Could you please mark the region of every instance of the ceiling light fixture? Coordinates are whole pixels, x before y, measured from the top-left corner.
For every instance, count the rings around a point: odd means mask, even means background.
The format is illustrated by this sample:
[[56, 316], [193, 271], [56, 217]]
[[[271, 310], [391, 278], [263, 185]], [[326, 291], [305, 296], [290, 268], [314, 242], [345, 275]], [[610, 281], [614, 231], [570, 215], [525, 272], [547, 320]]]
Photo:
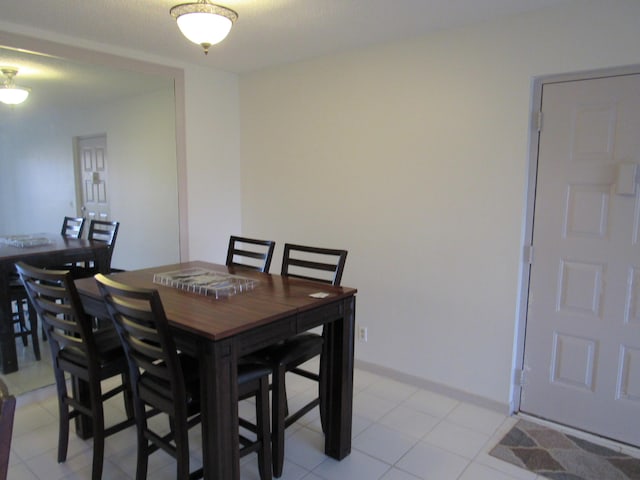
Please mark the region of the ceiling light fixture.
[[175, 6], [170, 9], [171, 16], [175, 18], [179, 28], [183, 35], [189, 40], [204, 47], [204, 53], [208, 55], [208, 49], [212, 46], [222, 41], [229, 33], [233, 24], [238, 19], [238, 14], [234, 11], [225, 7], [210, 3], [206, 0], [202, 0], [198, 2], [181, 4]]
[[19, 104], [25, 101], [29, 94], [30, 89], [15, 85], [14, 78], [18, 72], [18, 68], [8, 67], [2, 67], [0, 70], [6, 78], [2, 84], [0, 84], [0, 102], [11, 105]]

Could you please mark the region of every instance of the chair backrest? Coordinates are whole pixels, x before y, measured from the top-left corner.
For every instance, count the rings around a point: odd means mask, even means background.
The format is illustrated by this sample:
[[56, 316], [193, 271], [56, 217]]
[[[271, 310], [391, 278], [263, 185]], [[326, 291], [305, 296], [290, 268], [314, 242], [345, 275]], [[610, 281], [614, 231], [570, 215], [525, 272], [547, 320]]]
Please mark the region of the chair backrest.
[[[136, 393], [143, 401], [165, 412], [176, 411], [176, 415], [186, 415], [186, 398], [185, 382], [173, 337], [170, 332], [165, 312], [157, 290], [135, 288], [112, 280], [98, 273], [95, 278], [120, 338], [127, 357], [132, 383]], [[185, 410], [179, 411], [182, 406]]]
[[81, 217], [73, 217], [65, 216], [63, 222], [61, 232], [61, 236], [69, 238], [81, 238], [83, 231], [85, 222], [85, 218]]
[[[92, 376], [93, 368], [97, 369], [98, 361], [97, 349], [92, 329], [92, 321], [84, 311], [70, 271], [40, 269], [28, 265], [23, 262], [18, 262], [15, 266], [28, 295], [29, 300], [39, 316], [49, 342], [53, 360], [55, 365], [62, 353], [66, 361], [64, 365], [76, 363], [78, 367], [78, 372], [88, 371]], [[72, 366], [68, 371], [74, 370]]]
[[299, 278], [321, 282], [337, 286], [340, 285], [347, 255], [347, 250], [322, 248], [290, 244], [286, 243], [284, 248], [281, 275], [286, 276]]
[[226, 262], [227, 267], [234, 265], [268, 273], [275, 247], [275, 241], [254, 239], [244, 237], [230, 236]]
[[7, 476], [10, 454], [10, 450], [15, 412], [16, 400], [14, 396], [10, 395], [5, 383], [0, 378], [0, 480], [6, 480]]
[[111, 260], [119, 228], [119, 222], [115, 221], [111, 222], [109, 221], [91, 220], [87, 238], [90, 240], [106, 243], [109, 247], [108, 260], [108, 265], [111, 266]]

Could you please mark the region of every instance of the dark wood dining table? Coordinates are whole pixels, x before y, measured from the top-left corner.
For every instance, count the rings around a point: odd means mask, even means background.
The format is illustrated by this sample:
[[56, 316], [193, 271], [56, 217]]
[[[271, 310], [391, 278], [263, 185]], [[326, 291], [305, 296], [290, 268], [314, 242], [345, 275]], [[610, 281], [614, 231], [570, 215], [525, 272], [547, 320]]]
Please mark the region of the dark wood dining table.
[[38, 244], [31, 246], [17, 246], [0, 242], [0, 369], [4, 375], [18, 370], [17, 354], [13, 329], [10, 288], [11, 279], [16, 273], [14, 266], [16, 262], [21, 261], [40, 268], [59, 265], [63, 265], [67, 263], [93, 261], [100, 272], [107, 272], [109, 267], [108, 246], [103, 242], [95, 242], [84, 239], [73, 239], [64, 237], [59, 234], [38, 234], [33, 238], [42, 239], [47, 238], [48, 243]]
[[[339, 461], [351, 452], [355, 306], [356, 288], [336, 287], [320, 283], [256, 272], [252, 270], [202, 262], [187, 262], [154, 268], [111, 274], [112, 279], [137, 287], [153, 288], [158, 290], [179, 348], [199, 358], [201, 380], [203, 461], [204, 479], [236, 480], [240, 478], [239, 457], [237, 378], [237, 364], [240, 357], [299, 333], [324, 325], [327, 345], [327, 399], [325, 437], [325, 453]], [[181, 270], [196, 268], [237, 275], [257, 280], [257, 285], [251, 290], [219, 299], [152, 282], [155, 274]], [[94, 279], [84, 279], [75, 281], [85, 310], [90, 315], [100, 318], [108, 318], [106, 307], [100, 296]]]

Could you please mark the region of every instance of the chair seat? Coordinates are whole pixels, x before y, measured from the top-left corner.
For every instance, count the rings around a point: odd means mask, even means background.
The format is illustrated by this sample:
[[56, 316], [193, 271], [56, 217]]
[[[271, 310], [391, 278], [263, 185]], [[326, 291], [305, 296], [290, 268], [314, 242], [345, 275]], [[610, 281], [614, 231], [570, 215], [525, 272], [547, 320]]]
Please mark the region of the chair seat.
[[[94, 331], [94, 337], [97, 349], [97, 361], [100, 368], [104, 369], [110, 364], [117, 364], [117, 368], [121, 370], [126, 363], [125, 355], [117, 333], [114, 328], [107, 328], [103, 330]], [[76, 364], [85, 368], [88, 366], [88, 360], [85, 353], [72, 347], [68, 347], [61, 350], [59, 355], [60, 359], [69, 362]]]
[[271, 369], [264, 365], [257, 363], [243, 363], [238, 366], [238, 382], [239, 386], [258, 380], [262, 377], [271, 373]]
[[303, 333], [290, 338], [261, 350], [250, 356], [251, 359], [257, 359], [269, 365], [297, 365], [317, 356], [321, 354], [324, 341], [321, 335], [310, 333]]
[[99, 356], [107, 361], [117, 357], [124, 357], [124, 352], [116, 330], [111, 326], [100, 329], [93, 332]]
[[[185, 388], [185, 398], [187, 406], [187, 414], [190, 416], [200, 411], [200, 392], [199, 369], [198, 363], [196, 359], [187, 355], [179, 354], [179, 358], [184, 378]], [[162, 408], [165, 411], [170, 409], [170, 404], [173, 403], [171, 388], [169, 382], [153, 376], [143, 373], [140, 377], [139, 383], [140, 389], [140, 396], [146, 401], [158, 408]], [[158, 402], [164, 403], [160, 406]]]

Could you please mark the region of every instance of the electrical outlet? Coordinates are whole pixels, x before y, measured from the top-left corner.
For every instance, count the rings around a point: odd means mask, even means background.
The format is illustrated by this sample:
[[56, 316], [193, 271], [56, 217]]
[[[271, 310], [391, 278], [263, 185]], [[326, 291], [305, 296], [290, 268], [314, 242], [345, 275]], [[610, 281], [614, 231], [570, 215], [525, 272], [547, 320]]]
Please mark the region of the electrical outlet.
[[368, 328], [366, 327], [361, 327], [363, 326], [359, 327], [358, 336], [359, 340], [366, 343], [368, 340]]

